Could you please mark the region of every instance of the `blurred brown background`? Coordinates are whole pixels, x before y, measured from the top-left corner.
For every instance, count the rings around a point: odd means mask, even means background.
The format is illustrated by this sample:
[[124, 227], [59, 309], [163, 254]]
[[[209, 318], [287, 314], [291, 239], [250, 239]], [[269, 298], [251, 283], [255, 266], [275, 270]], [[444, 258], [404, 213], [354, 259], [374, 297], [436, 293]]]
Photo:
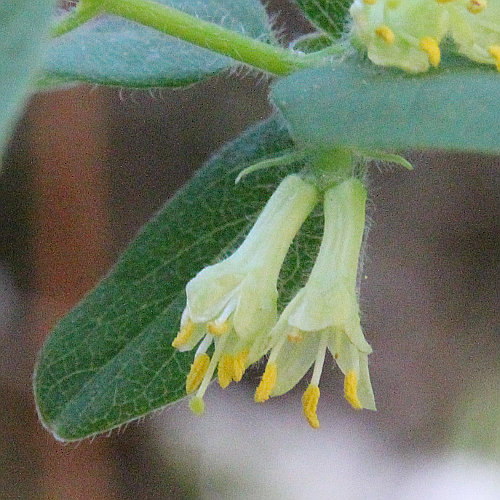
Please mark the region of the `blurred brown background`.
[[[177, 432], [170, 411], [108, 437], [67, 447], [55, 442], [37, 421], [31, 390], [31, 375], [37, 351], [54, 322], [99, 280], [137, 231], [218, 147], [254, 122], [269, 115], [265, 81], [223, 75], [188, 89], [145, 92], [84, 87], [34, 96], [9, 148], [0, 182], [0, 232], [0, 499], [82, 500], [200, 498], [247, 498], [236, 486], [208, 493], [196, 464], [201, 452], [195, 446], [189, 455], [180, 428]], [[331, 411], [348, 430], [349, 437], [359, 427], [403, 463], [415, 456], [440, 457], [444, 451], [463, 450], [494, 464], [500, 457], [500, 343], [499, 306], [500, 246], [500, 159], [491, 157], [425, 153], [412, 155], [415, 172], [373, 167], [370, 178], [372, 230], [369, 237], [361, 299], [366, 335], [376, 351], [372, 356], [371, 372], [379, 409], [377, 413], [353, 413], [339, 396], [340, 380], [337, 374], [327, 374], [322, 381], [321, 415]], [[274, 1], [268, 9], [281, 13], [276, 22], [290, 40], [309, 29], [289, 3]], [[301, 388], [271, 406], [287, 428], [287, 411], [299, 399]], [[245, 481], [214, 462], [212, 480], [234, 485]], [[326, 486], [312, 497], [297, 491], [288, 498], [347, 498]], [[253, 435], [228, 422], [231, 431], [258, 441], [266, 434]], [[248, 498], [280, 498], [280, 494], [256, 490]], [[220, 396], [227, 406], [240, 401], [234, 393]], [[384, 495], [358, 493], [348, 498], [389, 498]], [[247, 378], [249, 392], [259, 376], [256, 369]], [[326, 425], [320, 431], [326, 440], [337, 431]], [[394, 498], [411, 498], [393, 486]], [[169, 427], [168, 438], [157, 430]], [[405, 468], [395, 464], [395, 476]], [[221, 412], [235, 413], [229, 406]], [[387, 482], [396, 484], [389, 474]]]

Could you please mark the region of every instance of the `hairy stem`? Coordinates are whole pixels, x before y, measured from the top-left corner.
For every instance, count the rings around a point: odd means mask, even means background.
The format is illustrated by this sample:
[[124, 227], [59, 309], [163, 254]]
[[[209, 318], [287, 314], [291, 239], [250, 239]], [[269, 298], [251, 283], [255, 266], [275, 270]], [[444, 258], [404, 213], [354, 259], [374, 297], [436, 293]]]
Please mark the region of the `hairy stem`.
[[106, 13], [114, 14], [153, 28], [159, 31], [232, 58], [264, 71], [278, 75], [287, 75], [300, 68], [311, 66], [312, 61], [300, 54], [256, 40], [213, 23], [205, 21], [168, 6], [147, 0], [84, 0], [88, 4], [99, 5]]
[[81, 1], [77, 5], [70, 13], [62, 18], [52, 29], [50, 33], [52, 37], [57, 37], [73, 30], [103, 12], [103, 6], [101, 2], [85, 1]]

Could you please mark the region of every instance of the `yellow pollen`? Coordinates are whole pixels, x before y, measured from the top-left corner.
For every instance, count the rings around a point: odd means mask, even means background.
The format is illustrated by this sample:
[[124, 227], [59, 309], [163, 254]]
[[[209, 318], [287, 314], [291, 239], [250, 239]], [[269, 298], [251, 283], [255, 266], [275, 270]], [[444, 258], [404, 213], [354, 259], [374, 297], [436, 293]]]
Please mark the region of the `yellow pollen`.
[[199, 354], [191, 365], [190, 371], [186, 379], [186, 393], [189, 394], [193, 392], [198, 388], [202, 381], [208, 368], [210, 361], [210, 357], [205, 353]]
[[437, 3], [448, 3], [452, 1], [455, 1], [453, 0], [436, 0]]
[[303, 336], [301, 333], [291, 333], [287, 335], [287, 340], [292, 343], [298, 343], [302, 342], [304, 337]]
[[233, 370], [232, 377], [235, 382], [239, 382], [241, 379], [245, 371], [245, 365], [249, 354], [249, 350], [245, 349], [238, 353], [233, 359]]
[[472, 14], [478, 14], [484, 10], [487, 6], [487, 0], [470, 0], [468, 5], [467, 8]]
[[394, 32], [387, 26], [386, 25], [382, 25], [375, 29], [375, 34], [381, 38], [387, 43], [391, 44], [394, 42], [395, 38]]
[[234, 358], [229, 355], [225, 354], [221, 356], [218, 366], [218, 376], [219, 384], [222, 388], [226, 388], [230, 384], [233, 379]]
[[363, 407], [358, 397], [357, 390], [357, 373], [353, 370], [349, 370], [345, 376], [344, 387], [344, 391], [345, 397], [354, 409], [362, 409]]
[[437, 67], [440, 63], [441, 55], [440, 49], [437, 40], [431, 37], [425, 37], [420, 40], [419, 45], [422, 50], [428, 54], [429, 62], [433, 67]]
[[205, 409], [205, 405], [203, 399], [200, 397], [194, 397], [190, 400], [189, 404], [191, 411], [196, 415], [200, 416], [204, 414]]
[[264, 402], [269, 399], [271, 393], [276, 383], [277, 375], [277, 367], [275, 363], [270, 363], [268, 362], [265, 370], [259, 385], [256, 390], [254, 398], [255, 402], [260, 403]]
[[229, 331], [229, 325], [227, 321], [226, 321], [222, 323], [217, 323], [213, 321], [208, 323], [208, 330], [211, 335], [215, 336], [219, 336], [223, 335]]
[[193, 333], [194, 333], [195, 325], [191, 320], [188, 320], [186, 324], [182, 326], [179, 332], [171, 344], [173, 348], [178, 348], [182, 346], [187, 343], [190, 339]]
[[500, 45], [493, 45], [488, 48], [488, 51], [491, 56], [495, 59], [496, 65], [497, 70], [500, 71]]
[[317, 407], [320, 395], [320, 391], [317, 385], [310, 384], [304, 393], [302, 397], [303, 411], [306, 418], [311, 427], [315, 428], [319, 428], [320, 425], [317, 416]]
[[376, 2], [376, 0], [363, 0], [364, 3], [370, 5], [374, 5]]

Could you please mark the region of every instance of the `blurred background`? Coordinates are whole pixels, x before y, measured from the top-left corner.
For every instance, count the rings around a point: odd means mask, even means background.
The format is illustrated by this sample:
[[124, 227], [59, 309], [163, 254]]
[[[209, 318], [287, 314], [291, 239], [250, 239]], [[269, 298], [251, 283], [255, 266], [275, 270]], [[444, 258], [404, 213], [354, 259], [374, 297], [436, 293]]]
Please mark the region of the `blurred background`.
[[[373, 166], [370, 176], [370, 215], [372, 220], [361, 297], [365, 334], [374, 348], [370, 368], [379, 411], [354, 413], [342, 397], [343, 382], [339, 372], [326, 370], [319, 407], [321, 429], [313, 432], [302, 419], [300, 397], [305, 385], [261, 407], [251, 403], [260, 370], [250, 370], [242, 383], [223, 391], [214, 384], [207, 395], [207, 412], [203, 418], [191, 416], [184, 401], [106, 437], [65, 446], [56, 442], [38, 423], [31, 390], [31, 376], [37, 353], [51, 326], [103, 276], [143, 223], [156, 212], [213, 152], [254, 122], [267, 117], [272, 112], [266, 100], [267, 82], [257, 79], [223, 75], [188, 89], [144, 92], [84, 86], [33, 97], [10, 145], [0, 183], [0, 421], [0, 498], [37, 500], [228, 499], [500, 499], [500, 178], [500, 158], [473, 155], [447, 155], [430, 152], [409, 155], [416, 168], [412, 173]], [[275, 0], [268, 5], [286, 42], [311, 30], [290, 2]]]

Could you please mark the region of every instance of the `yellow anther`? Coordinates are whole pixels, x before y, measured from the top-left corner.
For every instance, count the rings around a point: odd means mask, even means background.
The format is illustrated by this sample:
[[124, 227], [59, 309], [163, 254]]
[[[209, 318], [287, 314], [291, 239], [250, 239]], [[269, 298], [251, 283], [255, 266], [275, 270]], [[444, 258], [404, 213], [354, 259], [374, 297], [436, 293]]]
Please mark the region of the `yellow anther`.
[[315, 428], [319, 428], [320, 425], [317, 416], [317, 407], [320, 395], [320, 391], [317, 385], [310, 384], [304, 393], [302, 397], [303, 411], [306, 418], [311, 427]]
[[344, 391], [345, 397], [354, 409], [362, 409], [363, 407], [358, 397], [357, 390], [357, 373], [353, 370], [351, 370], [346, 373], [344, 384]]
[[265, 370], [259, 385], [256, 390], [254, 398], [255, 402], [259, 403], [264, 402], [269, 399], [271, 393], [276, 383], [277, 375], [277, 367], [275, 363], [270, 363], [268, 362]]
[[205, 353], [199, 354], [191, 365], [190, 371], [186, 379], [186, 393], [189, 394], [193, 392], [198, 388], [202, 381], [208, 368], [210, 361], [209, 356]]
[[453, 0], [436, 0], [437, 3], [448, 3], [452, 1], [455, 1]]
[[395, 39], [395, 35], [393, 31], [387, 26], [385, 25], [381, 25], [375, 29], [375, 33], [378, 37], [382, 38], [385, 42], [391, 44], [393, 43]]
[[500, 45], [493, 45], [488, 48], [488, 51], [491, 56], [495, 59], [496, 65], [497, 70], [500, 71]]
[[304, 338], [302, 334], [299, 332], [294, 332], [287, 335], [287, 340], [292, 343], [298, 343], [302, 342]]
[[191, 411], [196, 415], [200, 416], [204, 414], [205, 409], [205, 405], [203, 399], [200, 397], [194, 397], [190, 400], [189, 404]]
[[437, 40], [432, 37], [425, 37], [420, 40], [419, 45], [422, 50], [428, 54], [429, 62], [433, 67], [437, 67], [440, 63], [441, 55], [440, 49]]
[[230, 384], [233, 379], [234, 358], [229, 355], [226, 354], [222, 355], [218, 364], [218, 378], [219, 384], [222, 388], [226, 388]]
[[376, 2], [376, 0], [363, 0], [364, 3], [370, 5], [374, 5]]
[[213, 321], [208, 323], [208, 330], [211, 335], [215, 336], [219, 336], [223, 335], [229, 331], [229, 325], [227, 321], [226, 321], [222, 323], [218, 323]]
[[232, 377], [235, 382], [239, 382], [242, 378], [245, 371], [245, 365], [249, 354], [249, 350], [245, 349], [238, 353], [233, 359], [233, 370]]
[[179, 332], [171, 344], [173, 348], [178, 348], [182, 346], [188, 342], [194, 332], [195, 328], [195, 324], [189, 319], [186, 324], [182, 326]]
[[487, 0], [470, 0], [468, 5], [467, 8], [472, 14], [478, 14], [484, 10], [487, 6]]

